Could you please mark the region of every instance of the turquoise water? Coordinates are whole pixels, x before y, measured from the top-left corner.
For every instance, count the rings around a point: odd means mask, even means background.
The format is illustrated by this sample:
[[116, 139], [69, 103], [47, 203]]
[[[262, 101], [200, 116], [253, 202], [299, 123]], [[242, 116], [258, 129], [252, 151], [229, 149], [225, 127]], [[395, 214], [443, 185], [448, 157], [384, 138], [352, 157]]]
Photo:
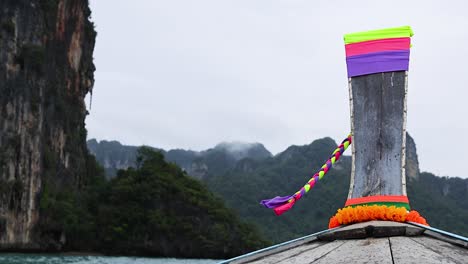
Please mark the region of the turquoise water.
[[220, 262], [220, 260], [188, 259], [158, 258], [121, 257], [95, 256], [72, 256], [50, 255], [20, 254], [0, 254], [0, 264], [15, 264], [26, 263], [49, 264], [69, 263], [78, 264], [131, 264], [182, 264], [214, 264]]

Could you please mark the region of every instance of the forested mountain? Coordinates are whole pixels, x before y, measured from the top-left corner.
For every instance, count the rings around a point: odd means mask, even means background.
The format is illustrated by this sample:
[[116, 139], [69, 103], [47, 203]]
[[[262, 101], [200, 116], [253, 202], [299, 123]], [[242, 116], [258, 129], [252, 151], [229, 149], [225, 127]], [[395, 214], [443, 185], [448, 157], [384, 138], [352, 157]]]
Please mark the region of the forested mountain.
[[[322, 180], [303, 198], [295, 205], [294, 209], [279, 217], [274, 215], [272, 211], [261, 206], [259, 200], [291, 194], [299, 189], [323, 164], [337, 145], [331, 138], [323, 138], [303, 146], [292, 146], [277, 155], [254, 160], [248, 157], [239, 160], [232, 165], [224, 159], [214, 156], [211, 160], [215, 164], [197, 163], [205, 168], [205, 173], [202, 179], [209, 188], [223, 198], [229, 207], [235, 210], [243, 218], [256, 224], [267, 238], [275, 242], [283, 241], [322, 230], [327, 228], [328, 220], [338, 209], [343, 207], [346, 200], [350, 181], [351, 161], [350, 156], [344, 156]], [[468, 179], [438, 177], [430, 173], [420, 173], [414, 141], [408, 134], [407, 141], [407, 164], [408, 194], [412, 208], [418, 210], [433, 226], [462, 235], [468, 235], [468, 226], [462, 222], [468, 217], [468, 206], [466, 202], [468, 197]]]
[[[49, 233], [55, 230], [59, 235], [63, 232], [66, 237], [63, 250], [68, 251], [87, 251], [118, 255], [139, 255], [198, 258], [212, 258], [221, 259], [235, 256], [267, 246], [269, 243], [263, 239], [256, 227], [244, 222], [204, 185], [198, 180], [188, 176], [175, 164], [166, 162], [162, 154], [144, 146], [137, 151], [136, 167], [118, 171], [118, 175], [109, 181], [105, 180], [102, 169], [98, 166], [88, 173], [93, 178], [88, 178], [87, 187], [80, 193], [67, 189], [57, 191], [46, 187], [40, 201], [42, 211], [47, 215], [48, 223], [41, 223], [46, 227], [55, 227]], [[90, 163], [95, 162], [91, 157]]]

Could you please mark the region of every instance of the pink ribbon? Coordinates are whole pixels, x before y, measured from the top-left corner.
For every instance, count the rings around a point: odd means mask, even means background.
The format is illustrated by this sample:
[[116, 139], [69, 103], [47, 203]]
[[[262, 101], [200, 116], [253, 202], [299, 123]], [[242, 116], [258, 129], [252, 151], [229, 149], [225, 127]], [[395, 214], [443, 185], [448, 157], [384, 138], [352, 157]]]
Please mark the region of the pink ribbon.
[[375, 40], [361, 42], [349, 44], [345, 45], [346, 57], [371, 53], [378, 52], [386, 51], [403, 50], [408, 50], [410, 47], [410, 37], [405, 37], [403, 38], [391, 38]]

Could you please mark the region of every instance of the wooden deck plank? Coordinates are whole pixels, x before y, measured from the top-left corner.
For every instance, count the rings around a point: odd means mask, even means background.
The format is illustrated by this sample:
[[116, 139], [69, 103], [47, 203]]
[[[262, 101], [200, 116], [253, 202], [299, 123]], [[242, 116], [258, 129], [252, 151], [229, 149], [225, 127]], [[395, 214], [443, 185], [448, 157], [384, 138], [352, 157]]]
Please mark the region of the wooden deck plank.
[[[440, 233], [441, 230], [438, 231], [427, 229], [429, 230], [425, 230], [425, 235], [439, 240], [443, 241], [460, 246], [465, 248], [468, 249], [468, 242], [465, 240], [467, 239], [460, 239], [456, 237], [452, 236], [449, 236], [443, 233]], [[444, 233], [445, 231], [442, 230]]]
[[309, 245], [312, 243], [318, 243], [319, 246], [325, 243], [318, 241], [317, 236], [321, 234], [331, 232], [336, 229], [329, 229], [312, 234], [302, 237], [281, 243], [267, 248], [262, 249], [252, 252], [230, 259], [220, 262], [220, 264], [231, 264], [250, 263], [257, 260], [266, 259], [266, 257], [275, 254], [288, 250], [289, 250], [305, 245]]
[[464, 263], [464, 264], [468, 263], [468, 249], [462, 248], [462, 247], [451, 244], [444, 241], [425, 236], [421, 236], [412, 238], [410, 238], [414, 241], [426, 247], [439, 254], [446, 256], [451, 259], [455, 262], [460, 263]]
[[352, 240], [345, 240], [345, 244], [337, 248], [321, 258], [310, 262], [302, 262], [305, 263], [323, 264], [330, 263], [344, 263], [348, 264], [353, 263], [368, 263], [389, 264], [393, 264], [388, 238], [366, 238], [368, 239]]
[[[388, 263], [461, 263], [468, 264], [468, 247], [464, 244], [466, 239], [456, 239], [446, 234], [440, 234], [427, 227], [421, 227], [414, 224], [410, 224], [386, 221], [371, 221], [342, 227], [331, 230], [327, 230], [271, 247], [230, 260], [224, 261], [224, 263], [284, 264], [317, 263], [377, 263], [381, 264]], [[357, 236], [367, 235], [366, 239], [355, 239], [354, 230], [359, 231]]]
[[249, 263], [254, 264], [269, 264], [278, 263], [284, 260], [311, 250], [314, 250], [319, 247], [325, 244], [327, 242], [322, 242], [316, 241], [314, 242], [309, 244], [305, 244], [288, 250], [269, 255], [263, 258]]
[[448, 256], [441, 253], [437, 253], [430, 248], [426, 246], [416, 242], [412, 238], [404, 237], [390, 237], [389, 240], [390, 240], [394, 263], [396, 264], [405, 263], [448, 263], [452, 264], [455, 263], [457, 264], [462, 263], [466, 264], [466, 262], [461, 262], [455, 261]]
[[[314, 248], [316, 249], [306, 251], [299, 254], [294, 255], [290, 255], [290, 257], [277, 262], [271, 262], [270, 263], [281, 264], [294, 264], [311, 263], [334, 251], [345, 243], [345, 241], [335, 241], [333, 242], [323, 243], [320, 247]], [[259, 262], [260, 263], [268, 263], [270, 262]]]

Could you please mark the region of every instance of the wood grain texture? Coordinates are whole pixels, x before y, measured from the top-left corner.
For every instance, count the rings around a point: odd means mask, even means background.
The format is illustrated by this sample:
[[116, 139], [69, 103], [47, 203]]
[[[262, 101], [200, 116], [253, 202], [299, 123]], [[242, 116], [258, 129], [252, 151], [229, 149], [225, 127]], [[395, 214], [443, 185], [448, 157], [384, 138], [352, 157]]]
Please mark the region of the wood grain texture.
[[457, 245], [466, 249], [468, 249], [468, 242], [465, 240], [458, 239], [454, 237], [450, 236], [437, 232], [436, 232], [429, 230], [425, 230], [425, 235], [428, 235], [426, 236], [431, 237], [441, 241], [444, 241], [452, 244]]
[[312, 251], [321, 246], [325, 244], [325, 242], [315, 242], [313, 243], [304, 245], [293, 248], [286, 251], [280, 252], [276, 254], [270, 255], [268, 256], [249, 263], [256, 264], [271, 264], [278, 263], [302, 254], [303, 253], [308, 251]]
[[[338, 240], [328, 241], [321, 241], [319, 236], [319, 240], [314, 240], [298, 246], [286, 249], [284, 248], [274, 253], [265, 255], [260, 258], [250, 259], [242, 259], [241, 263], [270, 264], [274, 264], [331, 263], [377, 263], [381, 264], [388, 263], [447, 263], [464, 264], [468, 263], [468, 249], [462, 247], [457, 245], [428, 236], [424, 233], [420, 232], [421, 227], [411, 231], [415, 236], [408, 237], [408, 234], [400, 236], [391, 236], [396, 234], [394, 230], [401, 234], [401, 228], [415, 228], [407, 224], [384, 221], [374, 221], [370, 223], [374, 230], [381, 228], [381, 235], [390, 230], [390, 237], [368, 237], [364, 239], [335, 238]], [[365, 223], [361, 223], [354, 226], [348, 226], [342, 229], [350, 230], [363, 229], [370, 226]], [[334, 231], [344, 231], [338, 229]]]
[[410, 238], [414, 241], [424, 246], [441, 255], [445, 256], [453, 261], [457, 263], [468, 263], [468, 249], [457, 246], [443, 241], [426, 236], [417, 236], [419, 237]]
[[308, 244], [292, 249], [274, 254], [266, 256], [260, 259], [253, 261], [241, 262], [244, 263], [266, 264], [270, 264], [303, 263], [310, 263], [316, 260], [321, 258], [325, 255], [333, 251], [340, 246], [346, 242], [342, 241], [326, 242], [315, 241], [314, 243]]
[[366, 238], [368, 239], [354, 240], [345, 240], [345, 244], [337, 248], [328, 254], [324, 255], [322, 258], [315, 260], [310, 260], [310, 262], [302, 262], [305, 263], [315, 263], [319, 264], [332, 263], [365, 263], [392, 264], [392, 258], [388, 238]]
[[404, 162], [402, 155], [402, 149], [404, 145], [405, 104], [406, 96], [406, 72], [397, 72], [379, 73], [351, 78], [350, 85], [352, 100], [352, 128], [354, 149], [352, 184], [349, 198], [363, 197], [373, 195], [403, 195], [407, 191], [403, 190], [402, 177], [402, 169]]
[[329, 254], [333, 253], [346, 243], [346, 241], [335, 241], [327, 243], [326, 243], [319, 247], [313, 250], [307, 251], [302, 253], [283, 260], [279, 262], [275, 262], [278, 264], [309, 263], [315, 263]]
[[[391, 237], [389, 238], [391, 249], [392, 249], [393, 259], [395, 264], [406, 263], [454, 263], [459, 264], [463, 263], [465, 264], [468, 262], [461, 262], [457, 260], [452, 257], [452, 252], [448, 252], [445, 254], [441, 252], [437, 252], [433, 250], [430, 245], [425, 245], [424, 242], [418, 244], [414, 239], [406, 237]], [[453, 247], [452, 245], [447, 243], [441, 246], [444, 247]]]

